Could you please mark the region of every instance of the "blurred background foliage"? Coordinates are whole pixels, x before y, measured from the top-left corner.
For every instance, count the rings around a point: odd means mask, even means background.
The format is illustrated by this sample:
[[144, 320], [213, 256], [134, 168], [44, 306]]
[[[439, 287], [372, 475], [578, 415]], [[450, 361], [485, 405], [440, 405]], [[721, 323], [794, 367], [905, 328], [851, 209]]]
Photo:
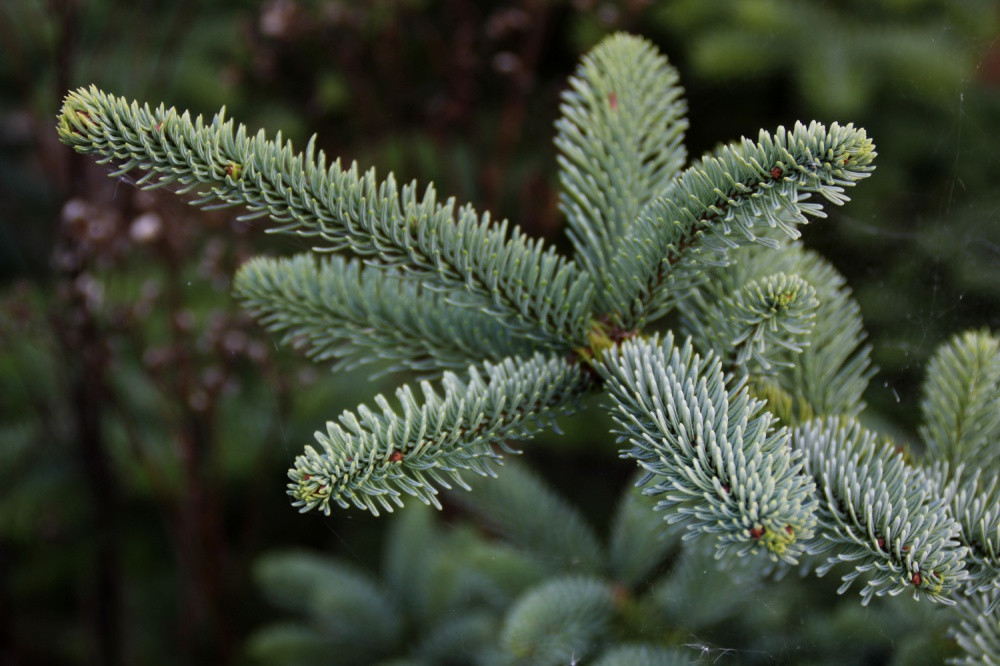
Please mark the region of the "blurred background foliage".
[[[868, 392], [871, 419], [889, 426], [904, 445], [914, 442], [917, 388], [928, 354], [951, 333], [971, 327], [1000, 327], [1000, 8], [991, 0], [11, 0], [0, 5], [0, 664], [257, 663], [271, 635], [262, 626], [283, 615], [269, 601], [267, 552], [291, 548], [334, 555], [374, 576], [386, 523], [348, 513], [322, 518], [296, 515], [284, 497], [284, 469], [311, 438], [310, 429], [390, 385], [371, 384], [363, 373], [334, 376], [278, 349], [234, 307], [227, 290], [234, 268], [257, 251], [289, 254], [305, 247], [265, 236], [231, 211], [195, 212], [168, 194], [136, 191], [127, 180], [106, 178], [107, 168], [72, 154], [55, 139], [53, 119], [66, 90], [92, 82], [115, 94], [210, 114], [225, 104], [232, 118], [304, 142], [314, 130], [326, 151], [404, 178], [435, 181], [441, 191], [508, 218], [564, 247], [556, 201], [552, 128], [559, 94], [580, 55], [605, 34], [628, 29], [654, 40], [680, 71], [692, 125], [686, 142], [694, 157], [720, 142], [797, 120], [836, 120], [866, 126], [880, 152], [876, 175], [853, 193], [854, 202], [806, 230], [806, 243], [831, 258], [855, 290], [881, 367]], [[530, 444], [529, 456], [597, 528], [610, 522], [614, 503], [630, 471], [617, 460], [602, 414], [564, 423], [565, 435]], [[775, 583], [784, 608], [805, 587], [821, 589], [823, 602], [799, 613], [811, 660], [836, 636], [851, 643], [858, 662], [914, 653], [929, 640], [889, 643], [885, 634], [915, 629], [879, 606], [869, 618], [854, 599], [834, 599], [828, 583]], [[468, 515], [445, 512], [435, 552], [477, 553], [487, 534], [468, 526]], [[722, 660], [732, 657], [694, 639], [680, 639], [691, 659]], [[733, 603], [758, 609], [762, 596], [739, 596]], [[733, 616], [706, 610], [706, 628]], [[796, 664], [794, 649], [763, 647]], [[278, 599], [277, 608], [301, 609], [309, 603]], [[775, 641], [796, 639], [767, 628]]]

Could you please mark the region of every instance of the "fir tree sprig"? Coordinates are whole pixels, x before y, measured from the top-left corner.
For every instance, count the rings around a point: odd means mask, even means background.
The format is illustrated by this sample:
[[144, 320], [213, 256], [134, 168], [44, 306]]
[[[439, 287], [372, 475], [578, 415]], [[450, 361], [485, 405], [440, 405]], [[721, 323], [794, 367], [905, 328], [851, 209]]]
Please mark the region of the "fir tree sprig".
[[922, 597], [949, 605], [954, 604], [951, 595], [962, 588], [968, 575], [963, 562], [968, 550], [957, 542], [960, 527], [948, 510], [945, 498], [936, 493], [937, 485], [920, 470], [907, 465], [890, 444], [879, 439], [854, 421], [843, 422], [833, 417], [806, 423], [792, 430], [792, 446], [805, 455], [807, 471], [813, 476], [821, 499], [818, 511], [819, 529], [810, 551], [816, 555], [831, 554], [816, 569], [821, 576], [838, 564], [846, 563], [852, 569], [842, 577], [841, 593], [845, 592], [860, 576], [866, 579], [861, 592], [862, 604], [867, 605], [873, 596], [894, 595], [911, 589], [915, 598]]
[[961, 465], [954, 470], [946, 463], [939, 463], [926, 472], [930, 477], [938, 481], [938, 489], [947, 502], [960, 528], [958, 540], [968, 551], [965, 559], [968, 575], [965, 591], [967, 595], [992, 595], [993, 605], [987, 609], [991, 614], [1000, 607], [1000, 477], [980, 469], [967, 473]]
[[662, 316], [672, 303], [670, 274], [679, 263], [685, 269], [722, 260], [718, 253], [753, 242], [776, 248], [775, 232], [792, 239], [799, 237], [798, 225], [806, 223], [806, 215], [825, 217], [820, 205], [806, 201], [816, 192], [837, 206], [848, 201], [843, 189], [870, 175], [876, 151], [863, 130], [834, 123], [830, 127], [814, 122], [807, 125], [797, 123], [790, 131], [781, 126], [773, 135], [762, 130], [756, 143], [746, 138], [722, 148], [689, 167], [657, 198], [649, 204], [627, 231], [611, 264], [611, 279], [600, 298], [616, 304], [618, 323], [628, 329]]
[[764, 280], [776, 272], [797, 276], [815, 290], [817, 305], [812, 318], [823, 325], [812, 325], [808, 334], [796, 336], [802, 349], [793, 356], [789, 355], [791, 365], [778, 363], [769, 375], [751, 374], [749, 386], [754, 395], [768, 401], [768, 409], [790, 424], [825, 415], [856, 416], [864, 406], [863, 394], [874, 371], [870, 363], [870, 348], [863, 344], [864, 333], [860, 310], [842, 276], [823, 258], [796, 242], [784, 246], [777, 252], [761, 246], [750, 246], [732, 253], [730, 265], [707, 268], [698, 289], [678, 302], [683, 331], [702, 353], [712, 352], [724, 359], [732, 359], [734, 352], [729, 327], [717, 329], [706, 324], [712, 322], [721, 323], [715, 310], [736, 298], [747, 285]]
[[749, 397], [746, 387], [727, 388], [720, 361], [712, 355], [703, 358], [695, 354], [690, 339], [678, 348], [669, 332], [662, 340], [630, 340], [605, 355], [602, 366], [608, 390], [614, 401], [613, 413], [621, 440], [630, 445], [621, 455], [634, 458], [647, 473], [641, 482], [650, 484], [646, 492], [659, 498], [658, 509], [666, 511], [667, 522], [686, 522], [689, 532], [686, 538], [701, 534], [715, 537], [717, 556], [765, 551], [774, 558], [794, 562], [813, 533], [815, 500], [813, 482], [801, 473], [803, 460], [789, 450], [785, 428], [774, 430], [774, 417], [763, 409], [764, 404]]
[[234, 292], [244, 308], [272, 333], [281, 336], [282, 343], [305, 349], [309, 357], [320, 362], [333, 361], [333, 370], [344, 370], [382, 359], [392, 362], [385, 372], [407, 369], [434, 375], [446, 369], [461, 370], [482, 360], [499, 361], [509, 356], [529, 355], [540, 346], [515, 335], [493, 316], [449, 304], [445, 297], [390, 269], [381, 269], [335, 255], [318, 259], [309, 253], [290, 258], [275, 259], [258, 256], [244, 264], [234, 277]]
[[560, 357], [536, 355], [529, 358], [509, 358], [500, 363], [469, 367], [467, 380], [447, 371], [441, 381], [443, 396], [428, 382], [421, 382], [422, 403], [407, 385], [396, 391], [401, 411], [397, 412], [381, 394], [375, 398], [379, 413], [361, 404], [356, 413], [344, 412], [337, 423], [328, 421], [326, 432], [315, 432], [319, 449], [308, 446], [289, 471], [289, 494], [302, 511], [318, 508], [329, 514], [331, 502], [344, 508], [352, 506], [379, 514], [379, 508], [390, 511], [402, 504], [402, 496], [409, 495], [440, 508], [437, 488], [450, 488], [452, 483], [468, 488], [460, 473], [467, 471], [486, 476], [495, 474], [493, 467], [502, 456], [494, 447], [513, 453], [506, 440], [531, 435], [555, 415], [575, 409], [579, 398], [593, 388], [590, 376]]
[[815, 312], [819, 305], [815, 289], [798, 276], [778, 273], [745, 284], [736, 292], [726, 297], [708, 302], [700, 291], [693, 296], [699, 303], [686, 303], [685, 312], [694, 315], [686, 321], [693, 337], [721, 353], [731, 350], [725, 359], [741, 374], [768, 374], [775, 365], [791, 367], [797, 357], [809, 343], [809, 336], [815, 323]]
[[949, 461], [953, 467], [964, 464], [967, 468], [1000, 471], [1000, 462], [995, 455], [991, 455], [1000, 439], [1000, 339], [986, 331], [970, 331], [955, 337], [936, 351], [928, 364], [921, 403], [922, 425], [919, 432], [931, 458]]
[[957, 606], [960, 622], [957, 630], [953, 632], [954, 638], [964, 652], [960, 657], [949, 659], [947, 663], [957, 666], [993, 666], [998, 663], [1000, 652], [1000, 614], [990, 610], [1000, 607], [1000, 593], [995, 593], [991, 596], [972, 597], [961, 600]]
[[421, 195], [415, 182], [399, 187], [392, 174], [380, 182], [373, 169], [361, 175], [356, 164], [344, 169], [338, 160], [329, 164], [314, 135], [300, 154], [279, 134], [270, 141], [262, 131], [250, 138], [245, 126], [226, 120], [224, 108], [208, 122], [161, 106], [154, 110], [90, 87], [70, 92], [64, 102], [57, 127], [60, 139], [80, 152], [102, 155], [100, 162], [117, 164], [116, 175], [137, 169], [146, 173], [137, 182], [147, 188], [180, 183], [179, 193], [198, 189], [200, 196], [193, 204], [242, 205], [251, 212], [247, 217], [267, 216], [279, 225], [271, 230], [316, 238], [328, 249], [345, 248], [385, 266], [403, 266], [406, 272], [447, 293], [454, 303], [495, 312], [520, 333], [569, 348], [584, 342], [593, 294], [593, 283], [575, 264], [505, 221], [495, 226], [488, 215], [479, 216], [471, 206], [458, 206], [453, 198], [440, 203], [432, 186]]
[[592, 652], [613, 618], [617, 606], [614, 591], [606, 582], [596, 578], [569, 576], [552, 580], [525, 594], [509, 611], [502, 630], [501, 643], [512, 655], [533, 664], [567, 664]]
[[[569, 236], [576, 250], [577, 259], [599, 285], [608, 280], [610, 263], [622, 236], [648, 202], [665, 189], [684, 164], [686, 152], [682, 142], [687, 123], [677, 73], [648, 41], [619, 33], [600, 43], [581, 63], [562, 96], [555, 145], [559, 150], [560, 202], [567, 219]], [[612, 311], [613, 303], [598, 302], [598, 312]]]
[[498, 478], [485, 480], [481, 483], [473, 482], [473, 492], [455, 496], [458, 501], [475, 512], [483, 523], [491, 527], [508, 541], [532, 555], [544, 570], [596, 574], [600, 572], [604, 559], [603, 549], [594, 531], [577, 509], [556, 493], [541, 480], [519, 465], [507, 463]]

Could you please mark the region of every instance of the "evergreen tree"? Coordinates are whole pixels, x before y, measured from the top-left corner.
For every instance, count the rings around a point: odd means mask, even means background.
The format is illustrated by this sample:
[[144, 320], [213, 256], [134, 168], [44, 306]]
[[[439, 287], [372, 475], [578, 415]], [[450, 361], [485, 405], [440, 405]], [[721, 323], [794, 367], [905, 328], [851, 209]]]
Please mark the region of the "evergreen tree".
[[[139, 185], [196, 193], [195, 206], [243, 206], [246, 218], [269, 217], [274, 232], [310, 238], [315, 252], [288, 259], [256, 258], [236, 276], [236, 296], [263, 325], [315, 358], [339, 368], [381, 361], [382, 371], [415, 370], [423, 379], [327, 423], [289, 471], [289, 496], [299, 509], [393, 511], [409, 497], [440, 508], [440, 490], [475, 485], [490, 516], [515, 543], [515, 559], [534, 548], [554, 554], [570, 543], [580, 566], [543, 568], [532, 586], [504, 588], [504, 578], [493, 580], [502, 600], [436, 639], [438, 648], [483, 635], [482, 664], [520, 658], [555, 664], [601, 652], [600, 663], [672, 663], [668, 637], [642, 634], [643, 645], [620, 626], [647, 621], [605, 578], [636, 583], [663, 554], [655, 538], [656, 511], [685, 539], [727, 561], [759, 559], [778, 572], [795, 563], [820, 575], [837, 568], [845, 590], [859, 581], [862, 600], [903, 593], [958, 609], [955, 634], [963, 653], [954, 663], [992, 663], [999, 636], [1000, 526], [995, 458], [1000, 422], [997, 407], [1000, 355], [996, 336], [984, 331], [955, 338], [931, 361], [922, 408], [927, 459], [910, 461], [891, 441], [861, 425], [862, 393], [872, 373], [858, 310], [837, 271], [798, 241], [801, 225], [848, 200], [847, 189], [871, 174], [876, 153], [864, 131], [849, 125], [797, 124], [723, 146], [686, 167], [684, 106], [675, 71], [647, 41], [619, 33], [586, 55], [563, 97], [556, 138], [564, 212], [575, 254], [569, 259], [512, 226], [422, 187], [328, 160], [313, 138], [301, 154], [279, 136], [252, 135], [220, 113], [208, 121], [161, 106], [154, 110], [89, 87], [68, 94], [57, 125], [62, 141], [117, 167], [113, 175], [140, 171]], [[539, 495], [529, 482], [490, 489], [476, 478], [496, 476], [503, 458], [559, 415], [579, 410], [598, 392], [605, 393], [621, 449], [641, 470], [637, 484], [653, 502], [620, 512], [608, 554], [585, 525]], [[348, 627], [376, 617], [394, 637], [402, 615], [362, 573], [302, 558], [264, 567], [267, 589], [301, 590], [316, 596], [312, 604], [339, 604]], [[336, 635], [285, 633], [317, 646], [378, 643], [359, 629]], [[426, 589], [406, 602], [428, 601]], [[360, 649], [361, 663], [377, 654]]]

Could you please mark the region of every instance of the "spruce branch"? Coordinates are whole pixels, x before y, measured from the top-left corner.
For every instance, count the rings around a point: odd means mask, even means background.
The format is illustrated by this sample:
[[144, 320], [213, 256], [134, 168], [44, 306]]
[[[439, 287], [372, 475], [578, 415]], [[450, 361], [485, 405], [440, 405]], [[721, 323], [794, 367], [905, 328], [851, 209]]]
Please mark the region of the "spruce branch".
[[629, 340], [605, 356], [601, 368], [614, 403], [613, 416], [618, 425], [619, 440], [631, 445], [621, 456], [634, 458], [647, 473], [641, 483], [652, 483], [645, 492], [661, 498], [656, 508], [668, 512], [664, 519], [671, 523], [685, 521], [689, 532], [685, 539], [701, 534], [715, 536], [717, 556], [765, 551], [773, 558], [794, 562], [813, 532], [815, 501], [812, 481], [802, 474], [802, 459], [788, 448], [786, 429], [774, 430], [774, 417], [740, 385], [728, 391], [719, 359], [709, 355], [703, 358], [695, 354], [690, 339], [678, 348], [669, 332], [662, 340]]
[[854, 421], [845, 422], [832, 417], [808, 422], [792, 430], [792, 446], [805, 455], [807, 472], [814, 478], [821, 500], [818, 511], [819, 531], [809, 550], [816, 555], [831, 553], [817, 569], [818, 575], [824, 575], [837, 564], [847, 563], [851, 568], [838, 592], [843, 593], [861, 576], [867, 579], [861, 592], [863, 606], [867, 605], [873, 596], [892, 595], [911, 590], [914, 597], [952, 605], [954, 601], [950, 596], [963, 587], [968, 576], [964, 563], [968, 550], [956, 541], [961, 529], [948, 510], [946, 499], [938, 494], [937, 484], [922, 471], [908, 466], [890, 444], [881, 440]]
[[[560, 203], [568, 221], [570, 237], [580, 263], [600, 285], [607, 279], [611, 259], [623, 233], [652, 198], [663, 191], [684, 164], [686, 153], [682, 142], [687, 123], [677, 73], [648, 40], [618, 33], [601, 42], [583, 60], [562, 96], [561, 117], [556, 123], [559, 171], [561, 186]], [[598, 311], [611, 311], [612, 303], [598, 303]]]
[[757, 243], [776, 248], [780, 243], [772, 236], [777, 233], [793, 240], [799, 236], [798, 225], [806, 223], [806, 215], [825, 217], [821, 205], [807, 201], [815, 192], [837, 206], [848, 201], [843, 189], [870, 175], [875, 154], [874, 146], [862, 129], [834, 124], [827, 127], [815, 121], [807, 126], [798, 122], [790, 131], [781, 126], [773, 135], [762, 130], [756, 143], [746, 138], [723, 147], [685, 170], [660, 196], [650, 203], [628, 230], [611, 264], [611, 280], [598, 300], [616, 303], [616, 317], [625, 329], [659, 318], [673, 305], [671, 273], [679, 269], [692, 270], [707, 263], [724, 261], [724, 252], [743, 245]]
[[333, 370], [343, 370], [380, 360], [393, 362], [386, 372], [408, 369], [432, 375], [445, 369], [462, 370], [481, 360], [499, 361], [508, 356], [529, 355], [539, 346], [512, 334], [499, 320], [485, 313], [453, 306], [444, 297], [395, 271], [362, 264], [336, 255], [318, 259], [309, 253], [286, 259], [256, 257], [242, 266], [234, 278], [234, 292], [244, 308], [272, 333], [281, 336], [282, 343], [305, 349], [309, 357], [320, 362], [334, 360]]
[[356, 164], [344, 170], [338, 160], [329, 164], [323, 151], [316, 149], [316, 136], [311, 138], [304, 153], [298, 153], [279, 135], [269, 141], [263, 131], [250, 138], [245, 127], [226, 120], [224, 108], [208, 122], [162, 105], [154, 110], [90, 86], [67, 94], [56, 126], [61, 140], [79, 152], [102, 155], [100, 162], [119, 165], [113, 176], [137, 169], [146, 173], [137, 183], [148, 188], [180, 183], [180, 193], [198, 189], [195, 205], [242, 205], [250, 211], [248, 217], [267, 216], [278, 225], [272, 231], [320, 239], [324, 249], [346, 248], [374, 263], [405, 268], [408, 274], [445, 293], [453, 302], [503, 316], [518, 333], [567, 348], [583, 343], [589, 319], [593, 289], [590, 279], [573, 263], [505, 222], [494, 226], [488, 214], [480, 216], [469, 206], [458, 207], [453, 198], [440, 203], [432, 186], [421, 195], [415, 182], [399, 187], [392, 174], [380, 182], [373, 169], [361, 175]]
[[407, 385], [396, 391], [402, 412], [397, 412], [381, 394], [374, 399], [380, 414], [361, 404], [356, 413], [343, 412], [339, 423], [327, 422], [327, 431], [315, 433], [319, 449], [308, 446], [289, 471], [289, 494], [302, 512], [316, 507], [329, 514], [331, 502], [345, 508], [352, 506], [379, 514], [379, 507], [387, 511], [402, 505], [402, 495], [410, 495], [439, 508], [438, 487], [451, 488], [451, 483], [469, 489], [461, 475], [464, 470], [490, 477], [501, 456], [493, 447], [513, 452], [505, 440], [529, 436], [541, 428], [546, 418], [575, 409], [578, 401], [593, 385], [587, 374], [559, 357], [537, 354], [530, 358], [509, 358], [500, 363], [470, 367], [466, 381], [447, 371], [441, 381], [443, 396], [427, 382], [421, 382], [422, 404]]
[[955, 337], [936, 351], [928, 364], [921, 406], [923, 425], [919, 431], [930, 457], [950, 462], [954, 466], [963, 464], [970, 468], [1000, 471], [1000, 465], [997, 461], [1000, 450], [1000, 339], [986, 331], [970, 331]]
[[383, 587], [363, 570], [307, 552], [287, 551], [268, 554], [256, 562], [254, 569], [254, 578], [273, 604], [307, 616], [315, 626], [322, 629], [324, 638], [332, 643], [331, 648], [345, 654], [356, 654], [371, 660], [384, 653], [401, 638], [404, 627], [403, 618], [396, 603]]

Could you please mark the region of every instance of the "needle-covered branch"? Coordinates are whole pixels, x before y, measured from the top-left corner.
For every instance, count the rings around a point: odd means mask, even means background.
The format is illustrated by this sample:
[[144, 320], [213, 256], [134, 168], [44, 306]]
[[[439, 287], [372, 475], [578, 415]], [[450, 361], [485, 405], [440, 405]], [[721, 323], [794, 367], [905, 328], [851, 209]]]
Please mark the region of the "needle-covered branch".
[[61, 140], [80, 152], [96, 154], [119, 167], [115, 175], [136, 169], [146, 173], [137, 182], [149, 188], [178, 183], [182, 192], [197, 190], [200, 196], [194, 204], [244, 205], [252, 216], [267, 216], [278, 225], [274, 230], [317, 239], [325, 249], [346, 248], [384, 266], [399, 266], [461, 304], [488, 310], [506, 318], [509, 326], [524, 334], [569, 347], [584, 340], [593, 291], [590, 279], [571, 262], [506, 222], [494, 225], [488, 214], [480, 216], [469, 206], [458, 207], [453, 198], [440, 203], [432, 186], [421, 194], [415, 182], [399, 188], [392, 174], [380, 182], [372, 169], [361, 175], [356, 164], [344, 169], [338, 160], [329, 164], [314, 135], [303, 153], [298, 153], [279, 134], [270, 141], [262, 130], [251, 138], [245, 127], [225, 118], [224, 108], [209, 121], [160, 106], [154, 110], [92, 87], [72, 91], [64, 101], [57, 127]]
[[234, 291], [242, 306], [272, 333], [282, 336], [282, 342], [302, 349], [317, 362], [333, 361], [333, 369], [340, 370], [382, 360], [392, 363], [385, 371], [412, 370], [431, 375], [446, 369], [462, 370], [485, 359], [496, 362], [508, 356], [530, 355], [536, 346], [510, 332], [501, 320], [482, 312], [451, 305], [441, 294], [425, 288], [394, 270], [362, 265], [359, 261], [331, 255], [320, 259], [308, 254], [288, 259], [256, 258], [243, 265], [235, 276]]
[[611, 263], [611, 281], [600, 298], [615, 303], [618, 322], [627, 329], [658, 318], [670, 307], [673, 291], [692, 278], [671, 276], [676, 271], [696, 272], [705, 265], [725, 260], [720, 254], [741, 245], [759, 243], [777, 249], [776, 235], [793, 239], [799, 236], [798, 226], [807, 222], [806, 215], [825, 217], [821, 205], [807, 201], [816, 192], [835, 205], [848, 201], [843, 189], [870, 175], [875, 154], [874, 146], [862, 129], [834, 124], [828, 127], [814, 121], [809, 126], [798, 123], [790, 130], [781, 127], [773, 134], [762, 130], [757, 143], [747, 139], [726, 146], [685, 170], [631, 225]]
[[954, 604], [949, 595], [962, 588], [968, 574], [963, 563], [968, 550], [957, 543], [959, 529], [935, 483], [921, 471], [907, 465], [892, 446], [858, 424], [831, 418], [811, 422], [793, 429], [792, 446], [805, 455], [808, 472], [814, 479], [821, 498], [818, 513], [820, 526], [812, 552], [829, 556], [816, 570], [821, 576], [838, 564], [845, 563], [852, 569], [842, 577], [841, 594], [860, 576], [866, 579], [861, 593], [863, 604], [867, 605], [873, 596], [892, 595], [911, 590], [915, 598], [923, 597], [946, 604]]
[[743, 388], [727, 389], [720, 361], [711, 355], [703, 358], [695, 354], [690, 339], [681, 347], [675, 346], [671, 333], [662, 340], [632, 340], [606, 355], [602, 367], [614, 405], [613, 414], [621, 440], [630, 445], [621, 456], [634, 458], [647, 473], [641, 483], [649, 485], [646, 492], [660, 499], [658, 506], [669, 523], [684, 522], [689, 528], [688, 538], [701, 534], [715, 537], [717, 555], [766, 551], [775, 559], [794, 562], [813, 533], [815, 500], [813, 482], [802, 473], [802, 459], [788, 448], [786, 429], [775, 429], [775, 418]]
[[451, 488], [451, 483], [469, 489], [461, 475], [464, 471], [491, 477], [501, 458], [500, 451], [513, 452], [507, 440], [530, 436], [549, 423], [554, 416], [578, 408], [578, 400], [593, 387], [588, 375], [558, 356], [546, 357], [539, 354], [529, 358], [512, 358], [495, 365], [487, 363], [469, 369], [467, 380], [451, 372], [444, 373], [440, 393], [428, 382], [420, 383], [421, 401], [407, 385], [395, 392], [401, 406], [394, 408], [383, 395], [376, 396], [377, 412], [362, 404], [355, 412], [344, 412], [338, 422], [327, 422], [327, 431], [315, 433], [319, 449], [309, 446], [289, 471], [289, 494], [302, 511], [318, 508], [328, 514], [332, 503], [346, 509], [352, 506], [378, 514], [380, 509], [390, 511], [401, 505], [404, 494], [438, 507], [438, 488]]
[[[567, 217], [570, 237], [580, 263], [600, 285], [608, 279], [610, 262], [623, 235], [649, 201], [664, 190], [684, 164], [686, 153], [682, 142], [687, 123], [677, 73], [648, 41], [621, 33], [608, 38], [585, 57], [562, 96], [561, 117], [556, 123], [561, 207]], [[610, 311], [612, 303], [598, 303], [599, 311]]]

